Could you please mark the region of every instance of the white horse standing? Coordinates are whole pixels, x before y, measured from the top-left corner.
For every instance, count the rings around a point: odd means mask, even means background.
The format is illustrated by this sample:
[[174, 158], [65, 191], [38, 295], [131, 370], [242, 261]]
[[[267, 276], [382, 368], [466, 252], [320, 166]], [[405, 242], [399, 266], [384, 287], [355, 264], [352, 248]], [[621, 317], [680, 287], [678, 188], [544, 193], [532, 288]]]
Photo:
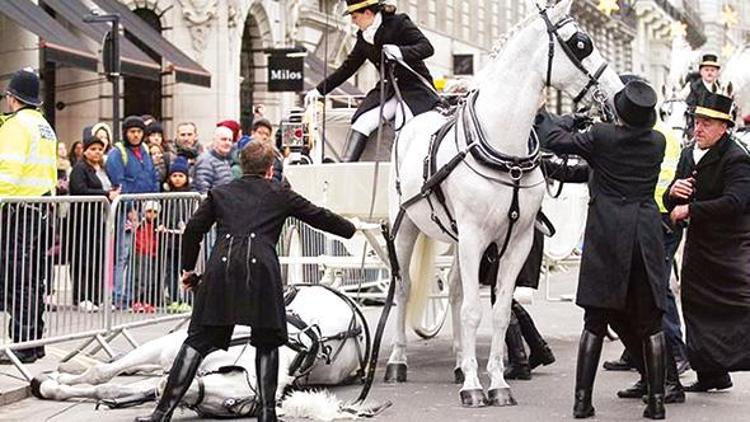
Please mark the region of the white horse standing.
[[[279, 378], [277, 398], [296, 381], [302, 385], [337, 385], [355, 376], [366, 358], [367, 348], [363, 329], [365, 324], [352, 301], [320, 285], [299, 287], [286, 311], [304, 324], [289, 323], [290, 338], [294, 338], [304, 351], [294, 350], [286, 345], [279, 350]], [[162, 389], [167, 376], [127, 385], [109, 383], [113, 378], [125, 372], [168, 370], [188, 333], [183, 330], [145, 343], [114, 362], [97, 364], [79, 375], [63, 373], [46, 374], [32, 380], [32, 391], [36, 397], [52, 400], [65, 400], [73, 398], [89, 398], [101, 400], [114, 400], [132, 396], [149, 397], [157, 389]], [[183, 398], [181, 404], [205, 416], [224, 417], [251, 416], [255, 410], [255, 372], [254, 368], [255, 350], [245, 342], [226, 351], [219, 350], [208, 355], [201, 364], [198, 375]], [[236, 326], [232, 339], [247, 337], [250, 332], [250, 327]]]
[[[470, 153], [441, 184], [449, 211], [455, 218], [458, 233], [456, 258], [449, 277], [457, 379], [464, 378], [460, 394], [462, 404], [468, 407], [513, 405], [515, 401], [503, 376], [504, 337], [509, 321], [511, 300], [516, 278], [531, 247], [533, 223], [544, 194], [543, 176], [540, 168], [534, 167], [522, 172], [517, 169], [502, 171], [482, 165]], [[568, 15], [572, 0], [563, 0], [559, 4], [525, 20], [497, 56], [480, 75], [476, 100], [476, 117], [482, 129], [460, 120], [447, 134], [437, 153], [437, 168], [441, 168], [477, 138], [466, 139], [464, 129], [487, 134], [486, 142], [492, 150], [528, 161], [534, 159], [537, 151], [529, 152], [527, 146], [535, 114], [542, 98], [545, 83], [579, 99], [595, 97], [601, 102], [612, 97], [622, 86], [618, 76], [606, 63], [589, 38]], [[407, 208], [395, 240], [397, 260], [402, 269], [402, 281], [397, 292], [397, 333], [386, 371], [386, 381], [406, 381], [406, 307], [413, 281], [415, 290], [424, 291], [424, 283], [432, 281], [432, 273], [425, 271], [410, 280], [409, 265], [415, 243], [420, 233], [438, 241], [449, 242], [455, 241], [432, 220], [433, 214], [450, 228], [446, 214], [432, 195], [435, 211], [424, 199]], [[423, 186], [423, 162], [428, 154], [432, 135], [447, 119], [435, 112], [429, 112], [413, 118], [403, 129], [393, 152], [390, 189], [390, 217], [393, 224], [404, 201], [418, 194]], [[477, 374], [476, 335], [481, 316], [478, 276], [481, 258], [491, 244], [495, 243], [500, 251], [507, 237], [508, 246], [499, 263], [498, 277], [494, 288], [497, 298], [492, 310], [493, 333], [487, 369], [491, 382], [486, 398]], [[517, 192], [517, 220], [512, 225], [509, 211], [514, 197], [513, 180], [517, 180], [521, 187]], [[417, 248], [413, 255], [430, 256]]]

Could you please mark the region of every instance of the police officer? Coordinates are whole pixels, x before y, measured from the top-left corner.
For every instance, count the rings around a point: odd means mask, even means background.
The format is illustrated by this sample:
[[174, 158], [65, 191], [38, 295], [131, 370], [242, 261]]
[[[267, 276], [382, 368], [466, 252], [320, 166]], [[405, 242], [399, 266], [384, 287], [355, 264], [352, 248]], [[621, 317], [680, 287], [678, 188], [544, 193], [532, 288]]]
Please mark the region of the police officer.
[[[390, 82], [385, 82], [386, 100], [383, 110], [385, 119], [397, 118], [395, 123], [397, 128], [412, 117], [432, 109], [439, 101], [439, 97], [431, 90], [433, 80], [423, 60], [433, 55], [434, 49], [430, 42], [410, 19], [406, 14], [396, 14], [394, 7], [379, 0], [347, 0], [347, 10], [345, 15], [351, 15], [352, 22], [359, 27], [356, 44], [341, 67], [334, 72], [314, 89], [308, 92], [305, 98], [307, 104], [335, 89], [355, 73], [367, 59], [379, 68], [381, 60], [381, 52], [392, 58], [402, 60], [414, 70], [417, 76], [401, 65], [395, 65], [395, 79], [406, 104], [400, 105], [396, 99], [394, 88]], [[353, 116], [351, 130], [342, 161], [347, 162], [357, 161], [363, 152], [369, 135], [378, 128], [380, 117], [380, 86], [376, 86], [366, 97]]]
[[617, 327], [624, 327], [635, 334], [640, 347], [630, 350], [643, 350], [648, 387], [647, 406], [643, 414], [647, 418], [662, 419], [666, 416], [664, 407], [666, 348], [662, 325], [666, 290], [662, 286], [664, 261], [659, 210], [653, 197], [665, 148], [665, 137], [653, 129], [656, 118], [656, 93], [647, 83], [635, 80], [628, 83], [615, 96], [614, 103], [621, 124], [595, 123], [587, 133], [577, 133], [570, 122], [556, 123], [545, 113], [539, 122], [539, 137], [546, 142], [546, 147], [556, 153], [581, 155], [592, 169], [589, 182], [590, 200], [576, 303], [584, 309], [584, 329], [580, 339], [576, 375], [574, 418], [587, 418], [595, 415], [591, 401], [593, 386], [607, 324]]
[[[5, 92], [6, 100], [10, 113], [0, 128], [0, 197], [48, 196], [54, 194], [57, 182], [56, 155], [58, 141], [54, 131], [37, 108], [42, 104], [39, 95], [40, 78], [30, 69], [21, 69], [14, 74]], [[46, 267], [44, 260], [46, 250], [49, 246], [46, 211], [43, 206], [20, 204], [6, 204], [2, 209], [0, 257], [9, 265], [8, 271], [0, 271], [0, 306], [13, 306], [4, 310], [11, 313], [10, 332], [14, 342], [22, 342], [42, 338], [44, 326], [43, 320]], [[44, 347], [16, 350], [17, 357], [24, 363], [30, 363], [44, 356]], [[17, 237], [25, 239], [15, 245], [11, 244], [10, 239]]]

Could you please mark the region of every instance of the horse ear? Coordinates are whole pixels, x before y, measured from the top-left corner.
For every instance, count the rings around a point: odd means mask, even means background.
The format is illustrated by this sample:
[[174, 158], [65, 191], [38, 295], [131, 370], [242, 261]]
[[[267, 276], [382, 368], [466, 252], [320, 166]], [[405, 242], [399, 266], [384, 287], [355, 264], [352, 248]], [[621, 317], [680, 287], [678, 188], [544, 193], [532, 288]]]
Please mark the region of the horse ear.
[[728, 97], [733, 97], [734, 89], [732, 82], [730, 81], [727, 86], [726, 92]]
[[569, 14], [572, 6], [572, 1], [574, 0], [561, 0], [555, 5], [554, 9], [560, 16]]
[[664, 97], [666, 97], [667, 91], [667, 86], [664, 84], [662, 84], [661, 89], [663, 98]]

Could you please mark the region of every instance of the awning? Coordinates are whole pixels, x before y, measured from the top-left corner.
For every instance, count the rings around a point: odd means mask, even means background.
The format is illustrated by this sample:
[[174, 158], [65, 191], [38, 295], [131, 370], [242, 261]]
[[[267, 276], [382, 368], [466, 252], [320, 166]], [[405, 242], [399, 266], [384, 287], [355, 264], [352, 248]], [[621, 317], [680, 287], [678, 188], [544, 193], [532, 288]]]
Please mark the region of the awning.
[[28, 0], [1, 0], [0, 5], [0, 12], [19, 26], [34, 33], [40, 38], [39, 45], [43, 50], [45, 55], [45, 60], [93, 71], [97, 70], [98, 56], [82, 47], [80, 40], [41, 8]]
[[167, 63], [167, 71], [175, 71], [176, 81], [207, 87], [211, 87], [211, 76], [209, 72], [162, 36], [159, 32], [155, 30], [123, 4], [116, 0], [94, 0], [102, 9], [110, 13], [118, 13], [121, 17], [121, 21], [126, 30], [139, 39], [162, 57]]
[[[90, 8], [77, 0], [44, 0], [44, 4], [48, 6], [60, 17], [64, 19], [95, 41], [102, 42], [106, 33], [110, 31], [110, 25], [106, 23], [85, 23], [82, 17], [91, 13]], [[160, 80], [161, 66], [122, 35], [120, 37], [121, 73], [128, 76], [133, 76], [153, 80]]]
[[[313, 54], [308, 54], [305, 58], [304, 68], [305, 67], [304, 81], [305, 89], [308, 90], [316, 87], [321, 82], [324, 80], [324, 70], [326, 66], [322, 59], [319, 58]], [[365, 94], [358, 88], [349, 82], [345, 82], [338, 87], [329, 94], [334, 95], [339, 95], [360, 96]], [[335, 69], [329, 66], [328, 69], [327, 75], [330, 75]]]

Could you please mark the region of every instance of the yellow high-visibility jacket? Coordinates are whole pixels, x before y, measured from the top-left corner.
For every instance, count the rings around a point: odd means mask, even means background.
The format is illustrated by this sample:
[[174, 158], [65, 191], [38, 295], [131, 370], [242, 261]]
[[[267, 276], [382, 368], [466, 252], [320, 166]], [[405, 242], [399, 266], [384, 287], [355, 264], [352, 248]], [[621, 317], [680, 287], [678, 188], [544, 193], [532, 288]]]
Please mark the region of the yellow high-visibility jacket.
[[658, 120], [653, 129], [663, 134], [666, 140], [666, 144], [664, 156], [661, 166], [661, 169], [655, 191], [655, 199], [661, 213], [666, 213], [668, 212], [663, 203], [662, 196], [671, 183], [674, 178], [681, 151], [681, 146], [679, 138], [675, 131], [668, 127], [662, 122]]
[[0, 197], [39, 196], [46, 194], [54, 194], [57, 182], [57, 174], [56, 165], [58, 140], [54, 131], [39, 111], [31, 108], [24, 108], [9, 116], [0, 127]]

